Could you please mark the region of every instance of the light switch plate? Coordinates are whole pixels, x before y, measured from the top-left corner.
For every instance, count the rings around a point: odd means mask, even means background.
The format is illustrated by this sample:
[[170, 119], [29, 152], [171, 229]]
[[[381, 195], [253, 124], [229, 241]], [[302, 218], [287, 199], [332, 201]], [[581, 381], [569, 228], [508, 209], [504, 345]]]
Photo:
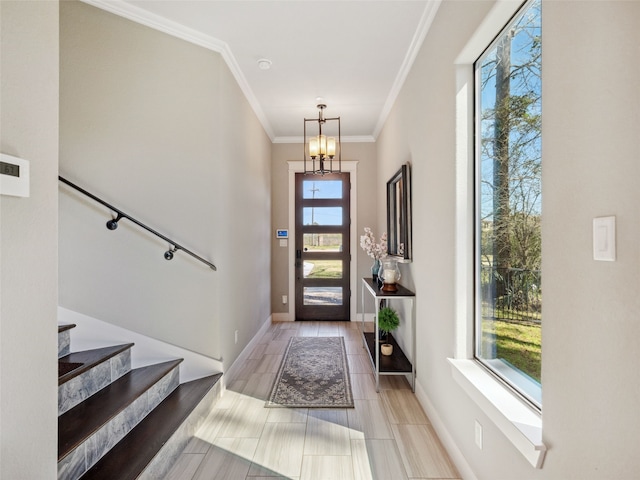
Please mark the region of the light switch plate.
[[603, 261], [616, 261], [616, 231], [615, 216], [608, 216], [606, 217], [598, 217], [593, 219], [593, 256], [594, 260]]

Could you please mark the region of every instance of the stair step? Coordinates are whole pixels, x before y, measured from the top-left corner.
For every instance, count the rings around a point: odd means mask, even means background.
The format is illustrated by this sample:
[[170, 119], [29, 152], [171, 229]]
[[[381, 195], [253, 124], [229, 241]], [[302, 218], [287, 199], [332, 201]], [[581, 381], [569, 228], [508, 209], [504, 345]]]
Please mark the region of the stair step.
[[210, 390], [215, 386], [223, 374], [216, 374], [182, 384], [162, 402], [142, 421], [81, 477], [81, 480], [113, 479], [124, 480], [134, 480], [142, 473], [162, 447], [182, 424]]
[[83, 364], [84, 363], [79, 363], [69, 362], [59, 361], [58, 364], [59, 377], [64, 375], [82, 366]]
[[65, 324], [63, 325], [58, 325], [58, 356], [59, 358], [66, 355], [70, 352], [70, 330], [77, 326], [74, 324]]
[[134, 343], [119, 345], [71, 353], [59, 358], [58, 415], [61, 415], [131, 370], [131, 348]]
[[119, 345], [70, 353], [58, 359], [60, 363], [78, 363], [82, 364], [82, 368], [77, 368], [59, 377], [59, 385], [60, 385], [85, 372], [103, 362], [132, 347], [133, 343]]
[[105, 424], [137, 399], [174, 368], [182, 362], [181, 358], [132, 370], [123, 376], [59, 417], [58, 422], [58, 461], [64, 457]]

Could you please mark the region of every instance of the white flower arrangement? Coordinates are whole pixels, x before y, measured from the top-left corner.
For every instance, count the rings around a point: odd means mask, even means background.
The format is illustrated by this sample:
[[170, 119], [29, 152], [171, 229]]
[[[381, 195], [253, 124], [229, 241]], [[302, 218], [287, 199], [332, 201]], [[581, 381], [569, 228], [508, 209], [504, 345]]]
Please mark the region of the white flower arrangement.
[[381, 236], [380, 242], [376, 243], [372, 230], [368, 227], [364, 227], [365, 234], [360, 237], [360, 246], [367, 254], [367, 255], [376, 260], [382, 259], [387, 256], [387, 235], [385, 231]]

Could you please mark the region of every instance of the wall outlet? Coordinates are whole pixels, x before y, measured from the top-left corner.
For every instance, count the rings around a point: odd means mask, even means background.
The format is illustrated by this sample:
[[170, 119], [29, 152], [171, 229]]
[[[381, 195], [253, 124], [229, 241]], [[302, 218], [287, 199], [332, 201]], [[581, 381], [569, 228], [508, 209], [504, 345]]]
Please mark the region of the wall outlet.
[[288, 300], [288, 296], [286, 295], [282, 295], [282, 302], [283, 304], [287, 304]]
[[482, 450], [483, 446], [483, 428], [481, 424], [476, 420], [475, 421], [475, 442], [478, 448]]
[[235, 330], [234, 334], [235, 344], [239, 343], [238, 342], [238, 332], [239, 334], [238, 330]]

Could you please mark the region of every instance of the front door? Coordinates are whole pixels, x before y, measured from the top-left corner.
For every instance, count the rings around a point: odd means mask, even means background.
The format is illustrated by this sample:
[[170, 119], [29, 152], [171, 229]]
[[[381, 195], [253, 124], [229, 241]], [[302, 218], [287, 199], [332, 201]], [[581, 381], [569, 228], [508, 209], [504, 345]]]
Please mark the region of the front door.
[[350, 180], [349, 173], [318, 175], [307, 175], [297, 172], [295, 186], [295, 206], [296, 227], [295, 237], [296, 261], [295, 304], [296, 320], [349, 320], [350, 308], [349, 268], [350, 264]]

